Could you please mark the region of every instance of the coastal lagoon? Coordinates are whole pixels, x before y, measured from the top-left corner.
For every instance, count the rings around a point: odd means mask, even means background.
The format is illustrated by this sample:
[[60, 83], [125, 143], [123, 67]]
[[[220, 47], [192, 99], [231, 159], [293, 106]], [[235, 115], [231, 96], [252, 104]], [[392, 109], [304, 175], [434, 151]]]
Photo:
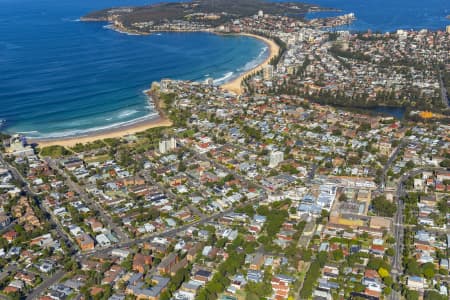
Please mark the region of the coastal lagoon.
[[205, 33], [163, 33], [146, 36], [121, 34], [107, 28], [104, 22], [79, 22], [78, 18], [90, 11], [121, 5], [141, 5], [149, 2], [137, 0], [132, 1], [112, 0], [81, 1], [71, 0], [57, 1], [1, 0], [0, 5], [0, 119], [7, 120], [2, 130], [21, 133], [34, 138], [58, 138], [77, 135], [84, 135], [97, 131], [131, 124], [158, 116], [143, 92], [153, 82], [165, 78], [196, 80], [204, 80], [209, 77], [217, 84], [221, 84], [258, 65], [269, 55], [268, 46], [263, 42], [254, 38], [239, 36], [222, 36]]

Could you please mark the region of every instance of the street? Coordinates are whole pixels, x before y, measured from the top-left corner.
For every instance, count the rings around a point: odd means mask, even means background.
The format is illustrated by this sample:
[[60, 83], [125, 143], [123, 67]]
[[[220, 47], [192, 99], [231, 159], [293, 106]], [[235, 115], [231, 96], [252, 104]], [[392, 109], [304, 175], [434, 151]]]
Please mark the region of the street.
[[[397, 184], [396, 191], [397, 206], [397, 210], [396, 214], [394, 218], [394, 237], [396, 241], [395, 248], [395, 254], [393, 258], [392, 265], [392, 270], [394, 282], [400, 282], [399, 277], [403, 274], [402, 261], [402, 256], [404, 237], [404, 229], [403, 218], [404, 204], [402, 198], [406, 193], [404, 185], [405, 181], [412, 177], [422, 173], [424, 171], [435, 170], [440, 168], [420, 168], [418, 169], [414, 169], [402, 175]], [[400, 299], [400, 292], [394, 291], [394, 289], [388, 299], [395, 300]]]
[[108, 226], [108, 228], [112, 229], [118, 236], [121, 241], [128, 241], [130, 240], [128, 236], [121, 227], [117, 226], [113, 221], [111, 217], [99, 204], [86, 194], [85, 190], [77, 183], [76, 183], [59, 167], [58, 163], [51, 159], [48, 159], [47, 162], [52, 169], [56, 170], [59, 174], [65, 178], [66, 183], [70, 188], [71, 190], [75, 191], [90, 208], [99, 212], [101, 218]]

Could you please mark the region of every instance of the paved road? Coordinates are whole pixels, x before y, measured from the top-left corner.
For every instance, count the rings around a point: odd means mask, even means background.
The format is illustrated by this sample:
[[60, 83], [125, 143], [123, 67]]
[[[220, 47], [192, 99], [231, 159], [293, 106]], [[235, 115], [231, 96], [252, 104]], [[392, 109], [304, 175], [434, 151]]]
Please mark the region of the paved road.
[[312, 166], [310, 171], [307, 176], [306, 182], [307, 184], [312, 183], [310, 182], [314, 179], [316, 171], [318, 167], [318, 165], [314, 163]]
[[[159, 233], [155, 233], [139, 239], [135, 239], [131, 241], [126, 241], [112, 246], [94, 250], [77, 255], [77, 257], [85, 257], [93, 255], [101, 255], [109, 253], [113, 248], [125, 248], [130, 247], [133, 245], [149, 241], [156, 237], [167, 237], [174, 236], [192, 226], [199, 226], [232, 212], [237, 208], [242, 206], [259, 202], [265, 199], [267, 193], [262, 193], [260, 196], [252, 200], [246, 202], [209, 216], [202, 214], [199, 220], [182, 226]], [[264, 187], [258, 184], [251, 183], [245, 178], [233, 171], [228, 169], [209, 158], [206, 155], [202, 155], [187, 149], [189, 151], [193, 154], [193, 156], [199, 159], [208, 161], [217, 168], [231, 174], [236, 178], [249, 185], [251, 184], [264, 190]], [[168, 194], [173, 194], [169, 189]], [[150, 180], [148, 175], [146, 179]], [[164, 191], [166, 189], [162, 187]]]
[[[394, 237], [396, 241], [395, 248], [395, 252], [392, 263], [392, 270], [393, 278], [395, 282], [400, 282], [400, 277], [403, 271], [401, 263], [402, 261], [403, 237], [404, 232], [403, 227], [403, 202], [401, 199], [404, 193], [404, 189], [403, 182], [410, 176], [406, 176], [401, 178], [397, 186], [397, 194], [396, 192], [397, 200], [397, 210], [396, 214], [394, 218]], [[400, 299], [400, 293], [393, 290], [390, 295], [388, 299], [395, 300]]]
[[103, 222], [105, 222], [110, 229], [117, 234], [121, 241], [130, 241], [128, 235], [124, 232], [122, 228], [116, 225], [113, 221], [111, 216], [95, 201], [86, 193], [84, 188], [81, 187], [78, 183], [74, 182], [66, 172], [59, 167], [58, 163], [53, 160], [49, 159], [47, 161], [52, 169], [56, 170], [59, 174], [65, 178], [65, 181], [71, 190], [75, 191], [90, 208], [98, 211]]
[[18, 266], [15, 264], [13, 264], [9, 263], [2, 271], [0, 274], [0, 281], [1, 281], [11, 274], [14, 273], [18, 270]]
[[[213, 159], [209, 158], [207, 155], [198, 153], [189, 148], [185, 148], [185, 150], [189, 152], [196, 158], [200, 160], [207, 161], [216, 168], [222, 171], [230, 174], [234, 176], [234, 177], [242, 182], [245, 182], [248, 186], [252, 186], [256, 187], [265, 191], [266, 189], [265, 187], [255, 182], [251, 182], [246, 178], [235, 171], [229, 169], [218, 163]], [[183, 143], [181, 145], [184, 147]]]
[[[72, 239], [65, 231], [63, 227], [60, 223], [58, 219], [54, 216], [52, 211], [40, 200], [38, 204], [41, 210], [49, 214], [50, 218], [49, 222], [54, 226], [57, 234], [61, 242], [62, 241], [68, 246], [72, 253], [77, 251]], [[5, 161], [0, 153], [0, 160], [10, 171], [15, 179], [22, 183], [23, 185], [22, 189], [30, 195], [36, 197], [40, 196], [36, 192], [31, 189], [28, 182], [16, 168]]]
[[0, 230], [0, 235], [2, 235], [6, 232], [8, 231], [14, 226], [18, 223], [18, 220], [13, 220], [10, 224]]
[[[245, 205], [260, 202], [266, 197], [266, 193], [262, 193], [259, 197], [223, 211], [209, 216], [199, 213], [201, 218], [197, 221], [172, 229], [150, 235], [143, 238], [131, 240], [127, 237], [123, 237], [122, 241], [117, 244], [83, 253], [78, 252], [75, 256], [77, 260], [94, 255], [101, 255], [108, 254], [112, 249], [119, 248], [125, 248], [151, 240], [155, 237], [172, 237], [192, 226], [199, 226], [232, 212], [237, 208]], [[103, 209], [89, 197], [79, 185], [72, 181], [68, 175], [64, 171], [60, 169], [56, 162], [48, 160], [49, 165], [64, 177], [69, 187], [80, 195], [86, 203], [96, 208], [100, 213], [103, 219], [116, 233], [121, 234], [121, 228], [118, 228], [112, 221], [111, 217], [103, 211]], [[29, 299], [35, 299], [44, 291], [59, 280], [66, 273], [62, 270], [59, 270], [40, 285], [26, 298]], [[256, 186], [264, 190], [261, 185], [248, 182], [245, 178], [233, 171], [226, 168], [205, 156], [194, 153], [195, 156], [203, 160], [207, 160], [217, 168], [232, 174], [238, 179], [250, 185]], [[52, 211], [46, 207], [42, 207], [52, 218], [53, 223], [54, 223], [61, 238], [70, 245], [72, 245], [70, 238], [62, 227], [57, 218], [53, 216]], [[16, 179], [20, 180], [24, 185], [24, 190], [33, 195], [37, 194], [32, 191], [27, 182], [15, 168], [4, 162], [0, 155], [0, 160], [10, 169]]]
[[441, 96], [442, 102], [445, 107], [448, 108], [450, 104], [447, 95], [447, 90], [444, 84], [441, 71], [439, 71], [439, 81], [440, 79], [439, 85], [440, 83]]
[[[396, 241], [395, 250], [395, 254], [392, 263], [392, 272], [394, 276], [394, 281], [399, 283], [399, 277], [403, 274], [402, 263], [402, 254], [404, 243], [404, 229], [403, 218], [404, 204], [401, 198], [406, 194], [404, 184], [406, 180], [419, 174], [425, 171], [432, 171], [442, 169], [440, 168], [417, 168], [410, 171], [402, 175], [397, 184], [396, 192], [397, 204], [397, 212], [394, 219], [394, 237]], [[400, 299], [400, 293], [393, 290], [391, 294], [388, 299], [395, 300]]]
[[[166, 187], [160, 182], [155, 181], [152, 177], [152, 176], [146, 173], [143, 174], [145, 181], [159, 187], [160, 190], [164, 192], [167, 196], [173, 200], [177, 200], [177, 195], [173, 193], [171, 189]], [[197, 215], [201, 218], [205, 217], [206, 215], [201, 212], [198, 208], [193, 205], [189, 204], [191, 205], [188, 205], [189, 210], [194, 214]]]
[[36, 299], [47, 289], [51, 286], [56, 283], [64, 276], [66, 272], [62, 270], [59, 270], [56, 272], [51, 276], [46, 279], [36, 288], [28, 295], [26, 299], [29, 300]]
[[94, 255], [104, 255], [108, 253], [113, 249], [120, 248], [127, 248], [139, 243], [147, 242], [152, 240], [156, 237], [172, 237], [177, 235], [177, 234], [186, 230], [192, 226], [199, 226], [221, 217], [229, 213], [233, 212], [236, 208], [241, 207], [248, 204], [252, 204], [262, 200], [262, 196], [251, 201], [248, 201], [235, 207], [230, 208], [224, 211], [208, 216], [206, 216], [197, 221], [172, 229], [167, 230], [163, 232], [156, 233], [137, 239], [131, 241], [118, 243], [111, 246], [82, 253], [77, 254], [76, 258], [83, 258], [88, 257]]
[[[58, 219], [54, 217], [51, 210], [44, 206], [42, 202], [39, 202], [40, 208], [41, 209], [49, 214], [51, 218], [50, 218], [49, 222], [55, 226], [57, 234], [59, 237], [61, 242], [65, 243], [69, 248], [70, 253], [68, 255], [73, 254], [77, 251], [71, 239], [60, 224]], [[46, 278], [41, 284], [32, 291], [30, 295], [28, 295], [26, 299], [37, 299], [40, 294], [63, 277], [65, 273], [63, 270], [59, 270], [50, 277]], [[6, 162], [0, 154], [0, 160], [11, 172], [14, 178], [23, 184], [23, 188], [28, 194], [34, 196], [38, 195], [30, 188], [28, 183], [22, 175], [17, 169]]]
[[386, 185], [386, 179], [387, 173], [390, 168], [392, 164], [396, 159], [401, 148], [403, 148], [407, 142], [407, 141], [404, 137], [400, 142], [400, 143], [397, 147], [391, 154], [383, 168], [383, 171], [381, 176], [380, 185], [382, 191], [384, 191], [384, 189]]

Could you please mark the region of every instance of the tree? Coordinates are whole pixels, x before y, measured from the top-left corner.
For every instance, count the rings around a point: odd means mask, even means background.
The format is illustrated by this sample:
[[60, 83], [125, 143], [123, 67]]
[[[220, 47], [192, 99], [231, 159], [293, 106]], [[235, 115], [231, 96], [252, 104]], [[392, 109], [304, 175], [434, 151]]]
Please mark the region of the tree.
[[313, 291], [314, 285], [317, 279], [319, 278], [320, 274], [320, 265], [318, 261], [317, 260], [312, 262], [308, 271], [306, 274], [303, 286], [300, 292], [300, 298], [303, 299], [308, 299], [311, 295]]
[[378, 269], [382, 268], [388, 271], [392, 268], [391, 267], [387, 262], [380, 258], [376, 257], [371, 257], [368, 262], [367, 267], [369, 269], [376, 270], [380, 270]]
[[439, 201], [437, 206], [439, 211], [440, 211], [440, 213], [444, 215], [448, 213], [449, 209], [448, 205], [447, 204], [447, 200], [448, 199], [444, 198]]
[[244, 213], [250, 217], [250, 218], [254, 218], [253, 217], [255, 213], [254, 209], [252, 205], [249, 204], [242, 207], [238, 207], [235, 212]]
[[416, 276], [421, 274], [421, 272], [420, 267], [415, 259], [409, 258], [406, 265], [406, 274], [410, 275], [414, 275]]
[[386, 217], [393, 217], [397, 209], [396, 204], [389, 201], [383, 196], [378, 196], [372, 200], [372, 203], [373, 209], [377, 215], [383, 216]]
[[328, 253], [324, 251], [322, 251], [318, 253], [316, 259], [319, 264], [320, 268], [323, 268], [325, 265], [327, 261], [328, 255]]
[[78, 262], [76, 260], [72, 259], [71, 259], [64, 264], [64, 269], [69, 272], [78, 270], [79, 268]]
[[247, 292], [246, 294], [246, 298], [244, 299], [249, 300], [258, 300], [261, 299], [257, 296], [259, 295], [257, 295], [252, 292]]
[[440, 166], [446, 168], [450, 168], [450, 159], [444, 159], [444, 160], [440, 162]]
[[406, 290], [405, 294], [405, 298], [408, 300], [418, 300], [419, 298], [419, 293], [416, 291], [410, 290]]
[[252, 282], [248, 282], [245, 288], [248, 293], [252, 294], [251, 298], [249, 299], [255, 299], [254, 295], [258, 296], [257, 297], [256, 299], [262, 299], [268, 296], [272, 293], [272, 288], [270, 284], [266, 284], [265, 282], [256, 283]]
[[428, 279], [432, 279], [435, 275], [435, 268], [433, 264], [434, 263], [427, 263], [422, 266], [422, 273], [424, 277]]
[[394, 256], [395, 254], [395, 250], [392, 248], [388, 248], [385, 253], [386, 253], [386, 255], [390, 256]]
[[[281, 227], [288, 215], [287, 211], [283, 210], [273, 209], [261, 214], [267, 216], [267, 221], [265, 225], [265, 228], [267, 233], [269, 237], [274, 237], [279, 231]], [[258, 213], [263, 212], [258, 210]]]
[[389, 271], [382, 267], [381, 266], [378, 270], [378, 272], [381, 278], [384, 278], [389, 276]]
[[341, 202], [346, 202], [348, 199], [345, 193], [342, 193], [339, 197], [338, 201], [339, 200]]
[[170, 295], [168, 291], [167, 290], [163, 292], [162, 292], [160, 296], [160, 299], [163, 300], [170, 300]]
[[343, 259], [344, 258], [343, 251], [341, 249], [337, 249], [339, 250], [336, 250], [332, 252], [333, 258], [335, 261], [339, 261]]
[[442, 295], [436, 291], [432, 290], [426, 290], [424, 294], [424, 300], [444, 300], [449, 299], [446, 296]]
[[415, 166], [414, 162], [411, 160], [409, 160], [405, 165], [405, 167], [409, 169], [413, 169]]
[[390, 236], [386, 239], [386, 241], [388, 244], [392, 244], [396, 243], [396, 241], [394, 237]]
[[121, 265], [125, 270], [130, 271], [131, 271], [133, 263], [133, 260], [131, 255], [129, 255], [121, 264]]
[[383, 281], [385, 285], [391, 287], [393, 283], [393, 280], [391, 276], [387, 276], [383, 278]]
[[285, 172], [292, 174], [298, 174], [299, 172], [293, 165], [289, 164], [285, 164], [281, 166], [281, 169], [284, 173]]

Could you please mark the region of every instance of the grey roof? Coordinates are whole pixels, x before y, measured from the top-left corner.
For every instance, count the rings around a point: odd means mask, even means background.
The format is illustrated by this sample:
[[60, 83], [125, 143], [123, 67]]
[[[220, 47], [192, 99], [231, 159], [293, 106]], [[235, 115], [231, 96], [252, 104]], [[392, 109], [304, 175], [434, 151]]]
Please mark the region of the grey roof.
[[129, 286], [129, 287], [133, 292], [135, 294], [144, 295], [150, 297], [155, 297], [159, 296], [162, 291], [168, 284], [170, 280], [170, 278], [168, 278], [160, 276], [153, 276], [151, 280], [156, 282], [156, 285], [152, 286], [148, 288], [141, 288], [143, 287], [145, 283], [144, 282], [140, 282], [138, 283], [134, 286]]

